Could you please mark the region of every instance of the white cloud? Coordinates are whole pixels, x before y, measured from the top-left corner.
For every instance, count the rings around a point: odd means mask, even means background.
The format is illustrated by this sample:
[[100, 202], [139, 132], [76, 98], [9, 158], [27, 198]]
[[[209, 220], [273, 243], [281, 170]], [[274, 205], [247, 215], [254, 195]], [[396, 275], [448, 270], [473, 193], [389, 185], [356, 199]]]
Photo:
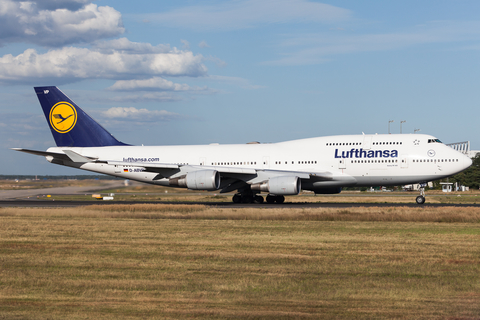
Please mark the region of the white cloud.
[[120, 80], [110, 87], [108, 89], [116, 91], [134, 91], [138, 90], [157, 91], [194, 91], [207, 90], [207, 87], [199, 88], [201, 87], [192, 87], [186, 84], [175, 83], [171, 81], [158, 77], [152, 77], [154, 78], [139, 80]]
[[106, 6], [98, 6], [87, 1], [40, 1], [36, 2], [0, 0], [0, 45], [11, 42], [26, 42], [46, 46], [60, 46], [68, 44], [83, 42], [87, 43], [99, 39], [117, 36], [125, 31], [121, 18], [121, 14], [113, 8]]
[[[136, 78], [148, 76], [189, 76], [193, 77], [206, 75], [207, 69], [203, 62], [203, 55], [195, 55], [190, 51], [181, 51], [174, 48], [168, 53], [154, 53], [150, 51], [143, 53], [136, 51], [130, 52], [126, 50], [105, 52], [102, 50], [72, 47], [66, 47], [59, 49], [51, 50], [43, 54], [38, 53], [33, 49], [28, 49], [16, 57], [10, 54], [0, 57], [0, 81], [31, 83], [40, 81], [72, 82], [84, 79], [115, 79]], [[136, 43], [130, 43], [134, 47]]]
[[173, 102], [182, 100], [182, 98], [177, 95], [167, 92], [142, 92], [144, 93], [125, 95], [118, 95], [107, 100], [120, 103], [127, 103], [127, 102], [131, 103], [148, 102], [152, 101], [157, 102]]
[[62, 9], [66, 9], [74, 11], [79, 9], [85, 5], [92, 2], [91, 0], [36, 0], [38, 1], [34, 1], [39, 9], [50, 10]]
[[146, 43], [132, 42], [123, 36], [122, 38], [112, 40], [108, 41], [95, 41], [92, 46], [97, 50], [101, 52], [106, 54], [110, 54], [114, 52], [118, 52], [134, 54], [135, 53], [141, 54], [154, 53], [179, 53], [180, 51], [175, 48], [171, 48], [169, 44], [160, 44], [154, 47], [151, 43]]
[[201, 48], [207, 48], [211, 47], [205, 42], [207, 41], [201, 41], [198, 46]]
[[175, 119], [181, 118], [182, 116], [178, 114], [164, 110], [157, 110], [151, 111], [145, 108], [139, 109], [132, 107], [113, 107], [102, 113], [107, 118], [114, 120], [122, 120], [140, 122], [154, 122], [167, 121]]
[[219, 58], [218, 57], [208, 56], [210, 57], [206, 57], [205, 60], [214, 62], [217, 66], [222, 68], [227, 66], [227, 63]]
[[188, 41], [186, 40], [181, 40], [181, 41], [183, 45], [182, 49], [183, 48], [185, 50], [190, 50], [190, 45]]
[[143, 15], [149, 21], [182, 28], [190, 28], [194, 29], [223, 31], [227, 30], [248, 28], [263, 24], [294, 22], [312, 22], [329, 23], [346, 20], [351, 17], [351, 11], [341, 8], [326, 4], [304, 0], [242, 0], [240, 1], [232, 1], [220, 2], [214, 5], [191, 6], [187, 6], [167, 12]]

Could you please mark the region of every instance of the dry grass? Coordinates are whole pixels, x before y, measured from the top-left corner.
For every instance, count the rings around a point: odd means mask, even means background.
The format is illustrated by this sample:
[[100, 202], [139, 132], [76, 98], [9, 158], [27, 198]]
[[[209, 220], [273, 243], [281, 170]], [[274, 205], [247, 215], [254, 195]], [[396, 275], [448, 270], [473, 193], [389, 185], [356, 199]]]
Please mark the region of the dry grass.
[[288, 221], [361, 221], [404, 222], [437, 222], [452, 223], [456, 222], [471, 223], [480, 223], [480, 208], [476, 207], [418, 207], [414, 208], [406, 207], [379, 207], [367, 208], [363, 207], [353, 208], [302, 208], [286, 209], [254, 207], [237, 209], [220, 208], [216, 207], [212, 208], [202, 205], [145, 204], [113, 204], [111, 205], [96, 205], [74, 208], [27, 208], [23, 209], [13, 208], [6, 208], [0, 209], [0, 216], [23, 216], [38, 215], [46, 217], [106, 218], [147, 219], [203, 219], [226, 220], [265, 220]]
[[479, 210], [475, 208], [423, 208], [283, 209], [279, 210], [258, 208], [240, 209], [209, 208], [204, 206], [148, 205], [106, 205], [77, 208], [40, 209], [0, 208], [0, 319], [178, 319], [193, 318], [216, 319], [277, 319], [316, 318], [333, 319], [357, 318], [422, 319], [476, 319], [480, 313], [480, 240]]
[[[186, 202], [232, 202], [232, 194], [219, 194], [214, 192], [194, 191], [183, 189], [177, 189], [154, 186], [149, 188], [141, 187], [131, 187], [123, 189], [116, 189], [104, 190], [98, 193], [105, 195], [111, 193], [115, 193], [115, 202], [130, 201]], [[335, 195], [317, 195], [315, 196], [310, 193], [306, 193], [295, 196], [286, 196], [286, 202], [297, 203], [400, 203], [414, 203], [417, 193], [408, 192], [388, 193], [342, 192], [341, 194]], [[451, 203], [474, 204], [480, 203], [480, 195], [477, 191], [473, 192], [459, 192], [446, 195], [441, 192], [433, 191], [427, 191], [427, 204]], [[91, 200], [91, 196], [75, 195], [52, 195], [55, 200]], [[143, 192], [149, 190], [157, 190], [152, 192]], [[166, 193], [161, 191], [169, 191]]]
[[0, 190], [10, 190], [33, 189], [59, 187], [78, 186], [78, 187], [91, 186], [99, 187], [106, 186], [114, 180], [93, 180], [89, 179], [81, 180], [55, 179], [51, 179], [49, 180], [21, 180], [17, 181], [11, 180], [0, 180]]

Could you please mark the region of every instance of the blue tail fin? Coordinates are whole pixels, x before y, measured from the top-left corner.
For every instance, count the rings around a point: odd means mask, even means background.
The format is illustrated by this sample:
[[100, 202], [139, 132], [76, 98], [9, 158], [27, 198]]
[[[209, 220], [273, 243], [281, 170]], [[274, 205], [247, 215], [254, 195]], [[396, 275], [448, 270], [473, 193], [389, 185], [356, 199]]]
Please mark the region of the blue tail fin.
[[111, 146], [126, 145], [115, 138], [106, 130], [79, 107], [61, 91], [57, 87], [51, 86], [49, 87], [36, 87], [34, 88], [56, 143], [60, 147], [92, 147]]

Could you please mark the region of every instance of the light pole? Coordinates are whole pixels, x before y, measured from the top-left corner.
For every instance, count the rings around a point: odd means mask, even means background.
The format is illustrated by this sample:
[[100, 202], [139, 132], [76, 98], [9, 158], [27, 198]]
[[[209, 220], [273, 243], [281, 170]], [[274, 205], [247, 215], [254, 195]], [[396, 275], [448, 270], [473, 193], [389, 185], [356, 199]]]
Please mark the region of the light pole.
[[406, 122], [406, 120], [404, 120], [400, 122], [400, 134], [402, 134], [402, 124]]
[[389, 120], [388, 127], [388, 134], [390, 134], [390, 123], [393, 123], [395, 121], [393, 120]]

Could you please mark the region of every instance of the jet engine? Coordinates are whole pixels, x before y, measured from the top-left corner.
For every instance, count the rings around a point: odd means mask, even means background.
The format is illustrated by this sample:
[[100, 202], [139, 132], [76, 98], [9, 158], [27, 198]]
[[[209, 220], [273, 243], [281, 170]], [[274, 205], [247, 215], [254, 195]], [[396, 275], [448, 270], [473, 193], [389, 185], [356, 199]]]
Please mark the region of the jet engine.
[[189, 189], [196, 190], [218, 190], [220, 186], [220, 175], [218, 171], [214, 170], [199, 170], [190, 172], [180, 177], [169, 179], [169, 184], [172, 186], [185, 187]]
[[260, 183], [250, 185], [252, 191], [261, 191], [268, 192], [275, 195], [297, 195], [301, 190], [301, 180], [296, 176], [282, 176], [276, 177], [271, 178], [267, 181]]

